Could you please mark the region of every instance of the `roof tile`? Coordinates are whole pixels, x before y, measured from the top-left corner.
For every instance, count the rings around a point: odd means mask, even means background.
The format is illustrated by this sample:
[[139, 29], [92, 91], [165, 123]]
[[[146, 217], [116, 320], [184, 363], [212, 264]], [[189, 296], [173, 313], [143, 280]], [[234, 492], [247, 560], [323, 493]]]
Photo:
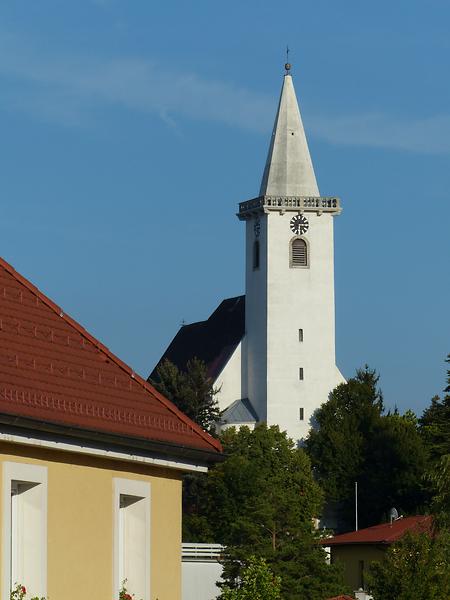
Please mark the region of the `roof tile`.
[[53, 423], [173, 444], [213, 452], [221, 452], [221, 444], [204, 431], [123, 362], [7, 263], [0, 258], [0, 412]]
[[321, 541], [322, 545], [329, 546], [334, 546], [350, 544], [390, 544], [396, 542], [408, 532], [430, 532], [432, 527], [432, 516], [427, 516], [420, 515], [401, 518], [389, 523], [382, 524], [335, 536]]

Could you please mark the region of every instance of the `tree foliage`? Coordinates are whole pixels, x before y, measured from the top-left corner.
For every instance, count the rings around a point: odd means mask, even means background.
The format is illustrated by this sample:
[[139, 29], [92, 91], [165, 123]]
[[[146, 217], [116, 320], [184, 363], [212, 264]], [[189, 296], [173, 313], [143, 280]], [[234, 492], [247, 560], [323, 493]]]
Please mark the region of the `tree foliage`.
[[281, 600], [280, 589], [280, 578], [273, 575], [264, 558], [256, 558], [253, 554], [250, 556], [246, 565], [242, 570], [242, 579], [237, 588], [231, 588], [225, 585], [219, 600]]
[[306, 443], [306, 448], [311, 458], [315, 473], [329, 500], [339, 501], [352, 495], [355, 481], [360, 474], [365, 462], [365, 453], [367, 440], [371, 435], [383, 409], [383, 401], [381, 393], [377, 388], [378, 378], [374, 372], [367, 369], [358, 371], [355, 377], [335, 388], [331, 394], [329, 400], [318, 409], [315, 414], [317, 428], [311, 431]]
[[374, 600], [448, 600], [450, 596], [450, 534], [444, 530], [432, 537], [426, 534], [407, 535], [388, 550], [382, 563], [372, 563], [369, 572], [368, 582]]
[[[439, 462], [442, 456], [450, 454], [450, 370], [447, 370], [447, 386], [444, 390], [446, 394], [442, 400], [437, 395], [432, 399], [431, 404], [424, 412], [420, 420], [421, 432], [428, 450], [431, 461], [435, 463]], [[447, 355], [446, 363], [450, 363], [450, 355]]]
[[210, 433], [214, 433], [214, 424], [219, 418], [218, 404], [215, 397], [219, 390], [213, 386], [213, 380], [208, 376], [206, 364], [197, 358], [193, 358], [187, 364], [185, 373], [167, 359], [157, 367], [157, 377], [151, 381], [152, 385], [189, 417]]
[[450, 527], [450, 454], [446, 454], [441, 457], [440, 460], [429, 473], [429, 479], [433, 485], [434, 489], [434, 495], [432, 500], [431, 509], [439, 525]]
[[291, 440], [275, 426], [271, 427], [261, 424], [252, 431], [245, 427], [237, 431], [233, 428], [226, 430], [221, 438], [227, 458], [224, 462], [213, 467], [205, 478], [203, 488], [197, 496], [195, 511], [185, 511], [186, 531], [189, 531], [190, 541], [216, 541], [227, 546], [224, 574], [228, 587], [235, 588], [244, 566], [252, 554], [265, 559], [275, 575], [281, 577], [282, 594], [283, 600], [299, 600], [307, 597], [313, 600], [319, 600], [343, 591], [341, 574], [338, 568], [326, 564], [323, 550], [317, 543], [312, 530], [312, 518], [319, 513], [322, 501], [322, 492], [312, 476], [310, 462], [303, 449], [296, 448]]
[[382, 416], [378, 421], [371, 437], [367, 442], [367, 453], [363, 472], [359, 475], [359, 496], [360, 504], [363, 508], [361, 514], [367, 524], [374, 524], [371, 519], [380, 519], [387, 514], [390, 508], [396, 506], [402, 513], [409, 514], [421, 512], [428, 498], [424, 476], [427, 467], [426, 452], [418, 430], [417, 421], [408, 414], [402, 416], [395, 413]]
[[[420, 420], [420, 429], [429, 457], [429, 466], [426, 479], [432, 487], [433, 497], [431, 507], [432, 512], [436, 515], [436, 519], [439, 524], [450, 526], [450, 393], [450, 370], [447, 370], [447, 387], [443, 390], [446, 394], [442, 400], [437, 396], [432, 399], [431, 404], [424, 412]], [[450, 354], [445, 361], [450, 364]]]
[[359, 522], [362, 527], [377, 524], [393, 505], [405, 512], [414, 512], [425, 500], [423, 479], [426, 463], [426, 455], [415, 417], [410, 411], [401, 417], [397, 412], [383, 416], [383, 398], [378, 386], [378, 375], [367, 367], [357, 372], [355, 377], [337, 387], [330, 395], [329, 400], [316, 411], [317, 429], [311, 431], [305, 445], [319, 483], [323, 487], [327, 501], [338, 503], [341, 517], [344, 522], [351, 523], [354, 511], [354, 484], [358, 481], [359, 509]]

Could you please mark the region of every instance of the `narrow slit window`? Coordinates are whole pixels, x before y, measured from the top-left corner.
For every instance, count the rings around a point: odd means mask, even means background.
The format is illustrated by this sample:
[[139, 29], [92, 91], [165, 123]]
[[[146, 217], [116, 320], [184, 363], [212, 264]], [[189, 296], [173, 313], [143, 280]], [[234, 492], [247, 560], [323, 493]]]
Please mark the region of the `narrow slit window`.
[[304, 267], [308, 266], [308, 250], [307, 245], [305, 240], [300, 238], [296, 238], [290, 243], [291, 250], [290, 263], [291, 267]]
[[298, 330], [299, 342], [303, 342], [304, 340], [303, 329], [300, 329]]
[[304, 420], [304, 409], [305, 408], [301, 407], [299, 409], [299, 420], [302, 421]]
[[299, 370], [299, 380], [303, 380], [304, 378], [304, 371], [303, 367], [300, 367]]
[[258, 240], [254, 240], [253, 251], [253, 268], [254, 270], [259, 269], [260, 265], [260, 244]]

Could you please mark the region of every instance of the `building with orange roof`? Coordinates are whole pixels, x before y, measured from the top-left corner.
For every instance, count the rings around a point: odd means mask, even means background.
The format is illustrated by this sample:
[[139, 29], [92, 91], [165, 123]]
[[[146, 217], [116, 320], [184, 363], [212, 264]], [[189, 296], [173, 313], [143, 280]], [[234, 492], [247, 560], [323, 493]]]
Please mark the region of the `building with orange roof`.
[[386, 523], [342, 534], [323, 540], [322, 545], [330, 548], [331, 563], [340, 562], [344, 565], [344, 582], [356, 590], [365, 588], [364, 574], [371, 562], [383, 560], [386, 551], [390, 545], [398, 541], [407, 533], [432, 533], [432, 517], [420, 515], [400, 518], [395, 520], [391, 523]]
[[69, 600], [85, 597], [107, 600], [118, 598], [124, 580], [129, 593], [143, 600], [162, 598], [179, 600], [181, 593], [181, 484], [183, 472], [207, 471], [208, 465], [221, 459], [221, 444], [195, 424], [7, 263], [0, 259], [0, 396], [1, 600], [9, 600], [11, 590], [18, 583], [27, 587], [27, 595]]

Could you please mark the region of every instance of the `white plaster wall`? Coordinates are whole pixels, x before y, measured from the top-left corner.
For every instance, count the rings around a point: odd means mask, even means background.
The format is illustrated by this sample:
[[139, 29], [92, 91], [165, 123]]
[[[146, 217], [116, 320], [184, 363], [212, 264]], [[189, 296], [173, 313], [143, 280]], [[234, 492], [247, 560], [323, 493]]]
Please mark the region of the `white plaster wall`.
[[233, 401], [243, 398], [242, 391], [242, 343], [239, 343], [229, 360], [215, 381], [214, 387], [221, 388], [216, 397], [221, 411], [228, 407]]
[[[304, 237], [308, 243], [309, 268], [290, 268], [289, 243], [294, 236], [290, 229], [290, 219], [297, 213], [289, 211], [283, 214], [274, 212], [260, 216], [261, 228], [261, 262], [259, 270], [253, 270], [254, 218], [246, 222], [246, 318], [248, 353], [248, 396], [263, 420], [270, 424], [277, 424], [296, 441], [306, 436], [311, 426], [311, 418], [315, 409], [327, 400], [329, 392], [339, 383], [344, 381], [335, 364], [333, 216], [327, 214], [305, 213], [310, 227]], [[304, 342], [299, 342], [298, 329], [303, 329]], [[299, 367], [304, 368], [304, 381], [299, 380]], [[304, 421], [299, 420], [299, 408], [304, 408]]]
[[260, 222], [260, 234], [258, 238], [260, 242], [260, 269], [253, 270], [253, 244], [255, 240], [254, 227], [255, 219], [246, 220], [246, 301], [245, 310], [247, 359], [246, 363], [247, 369], [247, 395], [262, 422], [267, 420], [267, 278], [267, 215], [261, 214], [259, 218]]
[[[329, 392], [344, 379], [335, 366], [334, 278], [333, 217], [329, 214], [304, 213], [309, 222], [309, 228], [304, 237], [308, 244], [309, 266], [304, 268], [289, 268], [289, 242], [294, 236], [290, 229], [290, 220], [295, 213], [271, 213], [268, 217], [268, 277], [267, 310], [268, 327], [267, 340], [267, 373], [268, 399], [267, 420], [269, 424], [276, 423], [296, 441], [307, 435], [314, 410], [327, 400]], [[304, 407], [304, 421], [299, 420], [299, 408]], [[304, 369], [304, 381], [299, 380], [299, 367]], [[303, 329], [303, 342], [299, 341], [298, 329]]]
[[220, 580], [223, 568], [221, 564], [215, 561], [182, 561], [182, 600], [212, 600], [218, 597], [221, 589], [216, 586], [216, 582]]

